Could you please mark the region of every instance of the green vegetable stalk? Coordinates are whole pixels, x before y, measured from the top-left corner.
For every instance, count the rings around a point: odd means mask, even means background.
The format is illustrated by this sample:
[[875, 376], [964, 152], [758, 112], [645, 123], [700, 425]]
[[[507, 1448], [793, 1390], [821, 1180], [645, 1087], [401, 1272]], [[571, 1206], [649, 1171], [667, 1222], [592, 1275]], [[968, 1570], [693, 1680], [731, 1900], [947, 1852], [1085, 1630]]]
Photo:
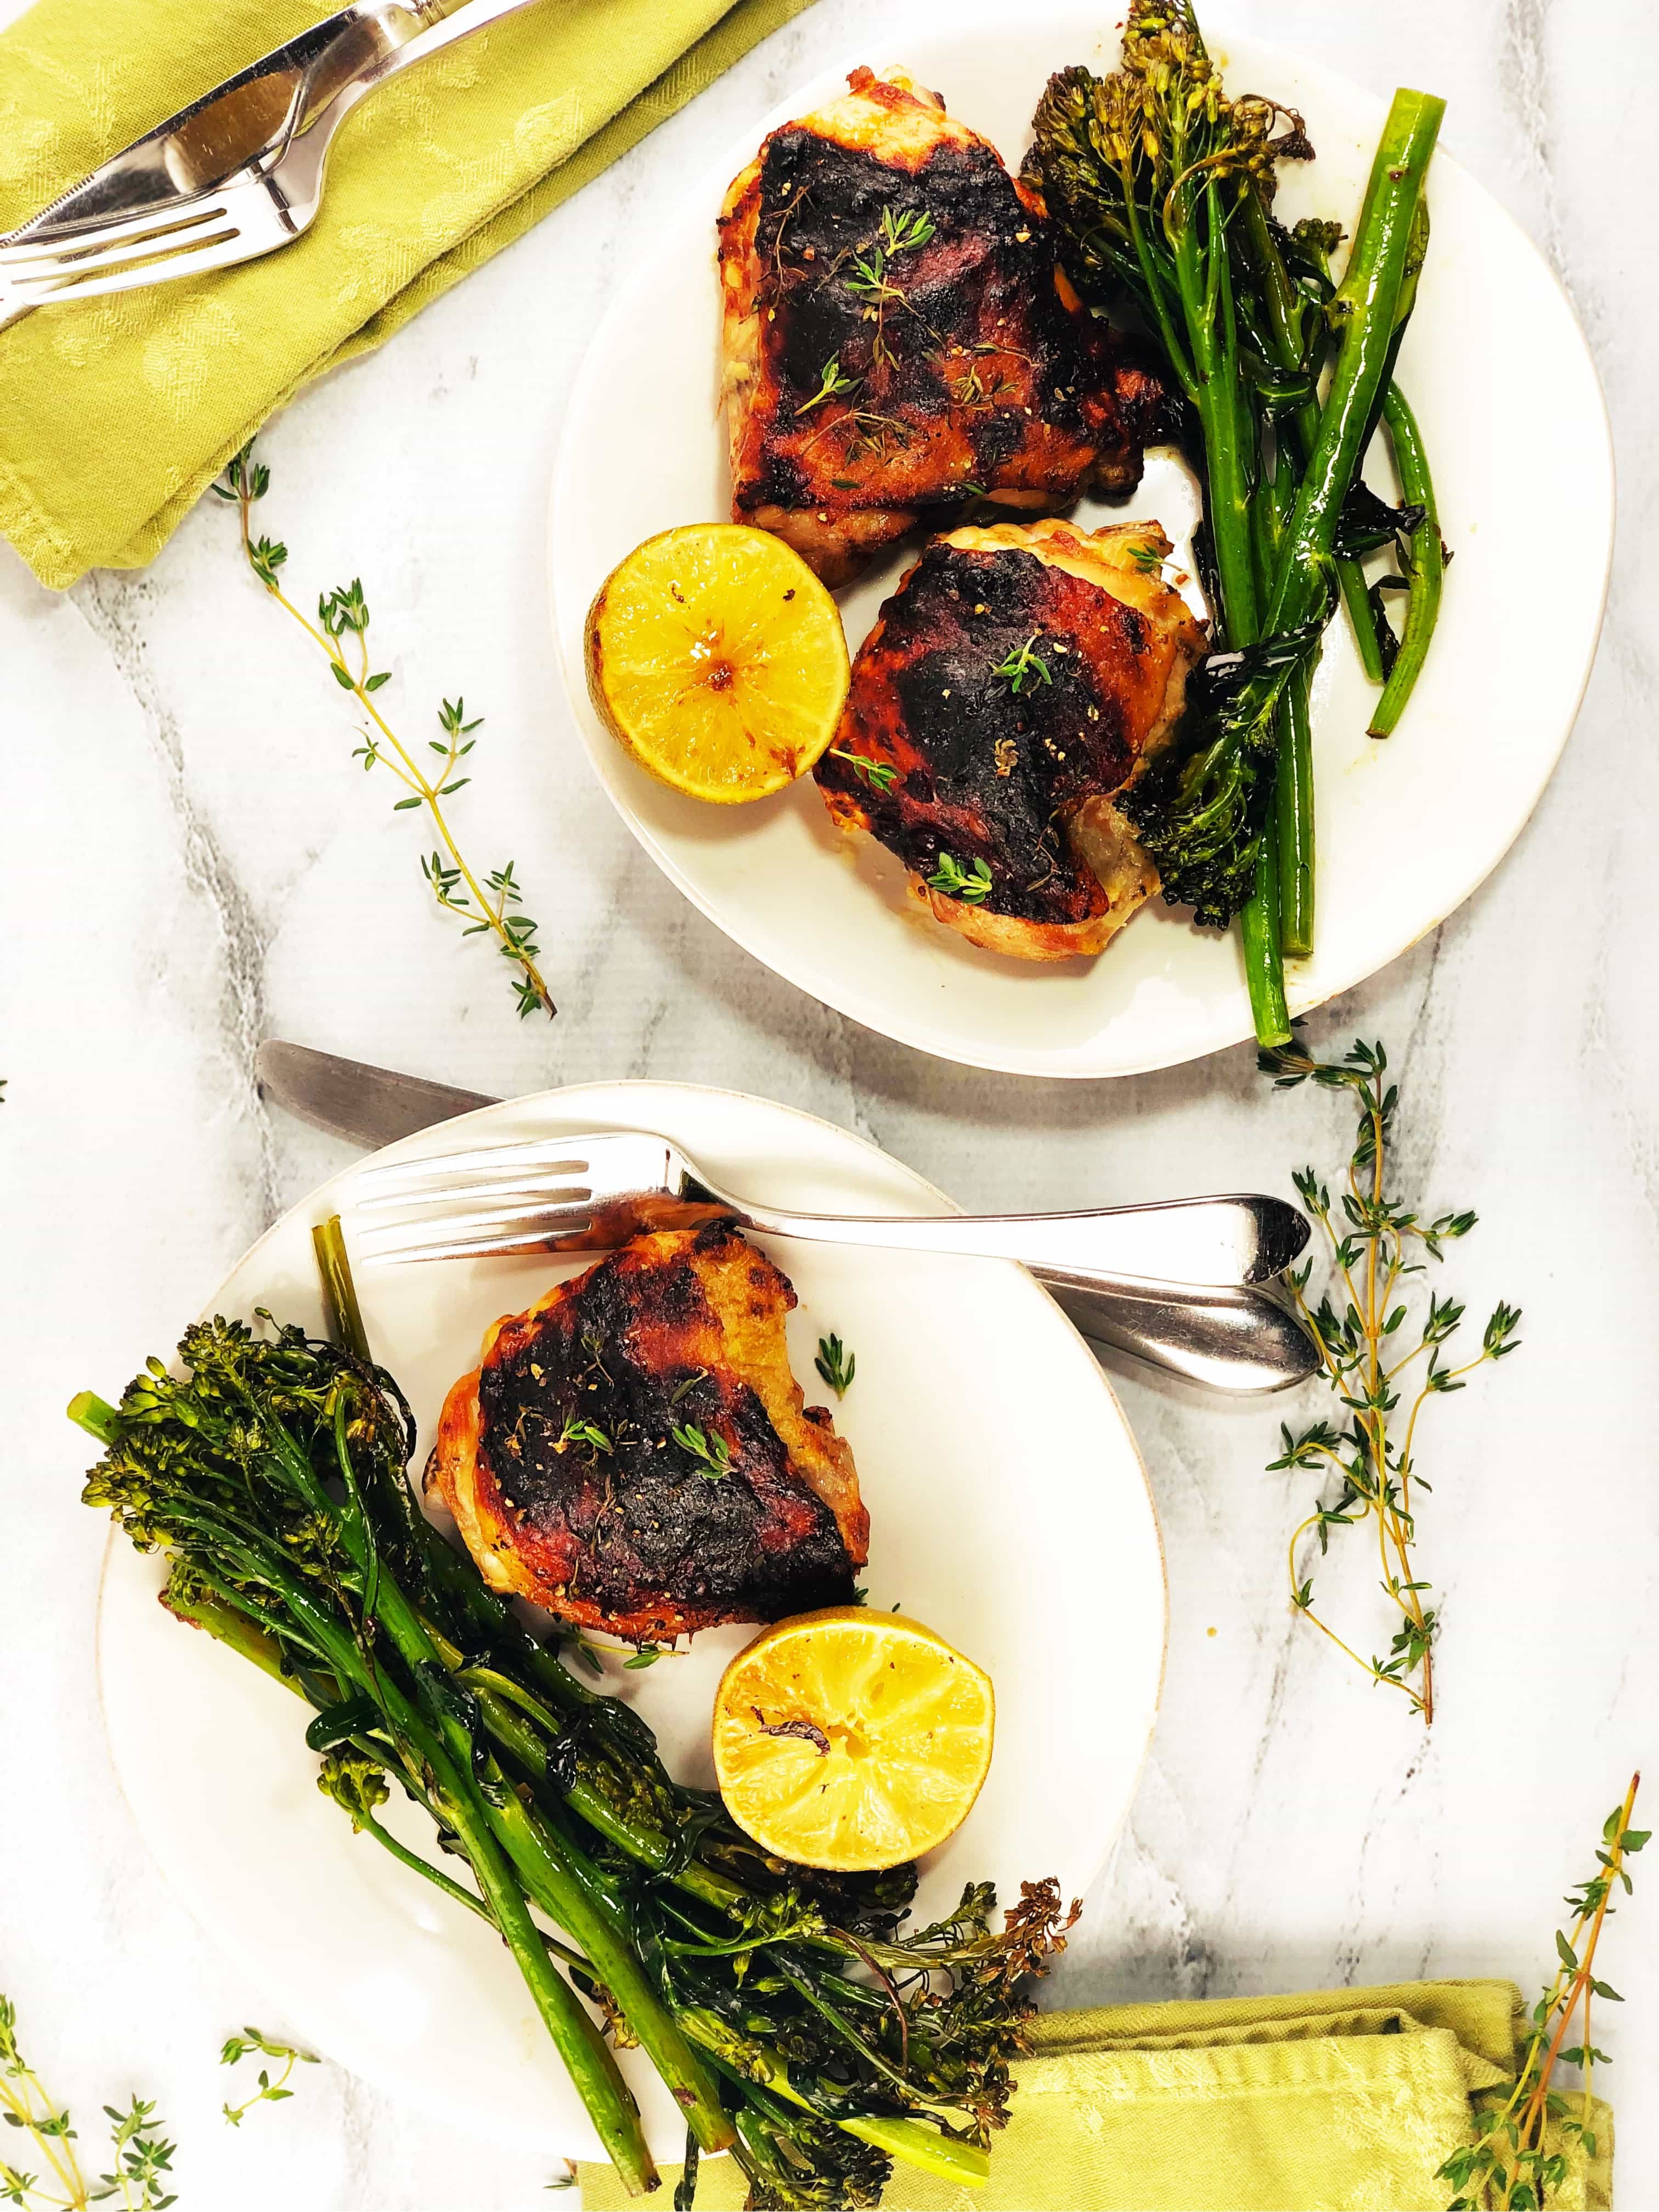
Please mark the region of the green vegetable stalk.
[[[1192, 686], [1185, 736], [1128, 788], [1121, 803], [1158, 866], [1166, 896], [1211, 926], [1239, 917], [1257, 1038], [1271, 1046], [1290, 1038], [1282, 960], [1311, 951], [1314, 821], [1306, 691], [1324, 628], [1345, 593], [1382, 672], [1370, 599], [1343, 521], [1387, 392], [1426, 240], [1423, 188], [1444, 106], [1427, 94], [1400, 92], [1390, 111], [1342, 283], [1334, 293], [1323, 264], [1340, 233], [1318, 223], [1287, 234], [1272, 217], [1279, 163], [1313, 155], [1299, 118], [1264, 99], [1226, 94], [1188, 0], [1133, 0], [1119, 68], [1103, 79], [1076, 67], [1054, 76], [1038, 106], [1028, 168], [1059, 228], [1066, 269], [1085, 299], [1102, 307], [1133, 302], [1158, 340], [1195, 428], [1194, 456], [1206, 480], [1206, 517], [1201, 544], [1220, 655]], [[1434, 610], [1425, 585], [1413, 658], [1419, 666]], [[1334, 345], [1329, 388], [1322, 404], [1320, 380]]]
[[1436, 497], [1425, 448], [1414, 416], [1397, 386], [1390, 384], [1382, 408], [1395, 458], [1404, 501], [1423, 517], [1411, 532], [1407, 566], [1409, 590], [1404, 629], [1395, 661], [1370, 720], [1369, 735], [1378, 739], [1393, 734], [1422, 670], [1438, 617], [1446, 560]]

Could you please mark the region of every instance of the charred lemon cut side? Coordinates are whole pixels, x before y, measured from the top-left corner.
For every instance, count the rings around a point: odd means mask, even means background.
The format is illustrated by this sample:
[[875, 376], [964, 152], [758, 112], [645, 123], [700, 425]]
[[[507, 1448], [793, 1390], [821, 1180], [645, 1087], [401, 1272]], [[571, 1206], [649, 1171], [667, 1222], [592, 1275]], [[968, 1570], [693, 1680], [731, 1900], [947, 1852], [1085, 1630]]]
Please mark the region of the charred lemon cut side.
[[848, 690], [850, 665], [840, 615], [830, 592], [793, 550], [765, 532], [735, 524], [703, 524], [674, 528], [643, 542], [611, 572], [590, 607], [586, 630], [586, 675], [594, 708], [621, 744], [648, 773], [690, 796], [724, 805], [759, 799], [786, 787], [813, 767], [832, 739]]
[[830, 1608], [783, 1621], [763, 1633], [726, 1668], [714, 1705], [713, 1748], [718, 1784], [730, 1815], [763, 1849], [793, 1863], [842, 1872], [879, 1869], [908, 1862], [945, 1841], [967, 1818], [989, 1769], [994, 1735], [994, 1694], [988, 1674], [916, 1620], [852, 1607]]

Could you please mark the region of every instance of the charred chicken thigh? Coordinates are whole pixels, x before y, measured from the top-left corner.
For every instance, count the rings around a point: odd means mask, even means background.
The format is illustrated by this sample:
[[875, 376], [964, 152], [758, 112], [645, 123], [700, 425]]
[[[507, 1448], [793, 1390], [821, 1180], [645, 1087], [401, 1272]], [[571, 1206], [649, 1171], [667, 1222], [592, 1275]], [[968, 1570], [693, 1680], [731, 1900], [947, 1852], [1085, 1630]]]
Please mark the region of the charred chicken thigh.
[[853, 1599], [853, 1571], [867, 1559], [868, 1524], [850, 1451], [823, 1408], [807, 1408], [789, 1367], [783, 1320], [797, 1299], [786, 1278], [727, 1223], [642, 1236], [487, 1333], [481, 1364], [449, 1391], [425, 1481], [449, 1509], [485, 1581], [495, 1590], [524, 1595], [565, 1619], [640, 1641], [663, 1639], [720, 1622], [764, 1620]]
[[1031, 514], [1065, 506], [1086, 489], [1127, 492], [1139, 478], [1142, 447], [1163, 397], [1154, 379], [1131, 363], [1109, 331], [1083, 311], [1057, 265], [1038, 191], [1012, 178], [994, 149], [897, 71], [883, 77], [859, 69], [845, 97], [772, 133], [730, 188], [719, 224], [733, 516], [783, 536], [830, 584], [846, 582], [884, 544], [980, 496]]
[[1157, 870], [1112, 801], [1170, 735], [1182, 707], [1188, 675], [1206, 650], [1204, 631], [1160, 572], [1170, 545], [1155, 524], [1132, 524], [1087, 533], [1060, 520], [959, 530], [932, 541], [888, 601], [854, 661], [848, 698], [834, 745], [814, 771], [833, 819], [845, 831], [868, 831], [904, 860], [912, 890], [937, 919], [983, 949], [1044, 962], [1097, 953], [1158, 886]]

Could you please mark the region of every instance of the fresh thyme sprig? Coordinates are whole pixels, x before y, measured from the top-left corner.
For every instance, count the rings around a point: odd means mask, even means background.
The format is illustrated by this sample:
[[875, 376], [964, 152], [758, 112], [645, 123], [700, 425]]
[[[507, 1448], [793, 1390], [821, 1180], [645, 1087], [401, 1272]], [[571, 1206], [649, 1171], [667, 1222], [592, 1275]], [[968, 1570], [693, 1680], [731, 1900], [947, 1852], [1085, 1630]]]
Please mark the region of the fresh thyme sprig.
[[674, 1442], [698, 1462], [705, 1480], [723, 1480], [731, 1473], [732, 1454], [726, 1439], [717, 1432], [707, 1432], [699, 1426], [689, 1425], [672, 1428]]
[[815, 1362], [817, 1370], [824, 1382], [840, 1397], [843, 1397], [855, 1377], [856, 1355], [845, 1348], [839, 1336], [832, 1334], [819, 1340]]
[[885, 315], [890, 301], [908, 310], [911, 305], [906, 290], [891, 281], [890, 264], [898, 255], [923, 246], [934, 234], [935, 226], [931, 216], [919, 211], [899, 216], [890, 204], [884, 208], [877, 239], [851, 253], [853, 273], [844, 279], [848, 289], [872, 302], [864, 313], [875, 325], [872, 343], [872, 366], [892, 366], [892, 355], [885, 342]]
[[572, 1443], [586, 1443], [594, 1450], [610, 1455], [613, 1449], [612, 1440], [593, 1423], [585, 1419], [573, 1415], [567, 1418], [554, 1449], [562, 1451]]
[[[1427, 1724], [1434, 1718], [1433, 1648], [1437, 1613], [1426, 1600], [1431, 1586], [1415, 1574], [1413, 1491], [1431, 1488], [1416, 1473], [1413, 1451], [1419, 1415], [1429, 1399], [1462, 1389], [1471, 1372], [1515, 1351], [1520, 1310], [1500, 1302], [1486, 1323], [1478, 1356], [1457, 1366], [1447, 1365], [1445, 1348], [1464, 1319], [1464, 1305], [1433, 1291], [1413, 1316], [1410, 1281], [1477, 1224], [1474, 1212], [1443, 1213], [1428, 1222], [1385, 1188], [1389, 1151], [1399, 1098], [1398, 1085], [1385, 1082], [1388, 1063], [1383, 1044], [1357, 1041], [1340, 1064], [1317, 1062], [1298, 1044], [1262, 1052], [1258, 1065], [1283, 1090], [1307, 1082], [1351, 1091], [1359, 1109], [1356, 1144], [1338, 1200], [1343, 1228], [1333, 1226], [1331, 1193], [1310, 1166], [1295, 1174], [1297, 1191], [1327, 1237], [1335, 1277], [1315, 1308], [1306, 1297], [1314, 1260], [1286, 1278], [1299, 1311], [1319, 1344], [1326, 1380], [1346, 1413], [1346, 1421], [1319, 1420], [1298, 1435], [1282, 1426], [1283, 1451], [1269, 1469], [1304, 1468], [1339, 1481], [1338, 1495], [1301, 1522], [1289, 1542], [1291, 1603], [1373, 1679], [1402, 1692]], [[1367, 1524], [1375, 1517], [1382, 1589], [1401, 1617], [1387, 1658], [1364, 1659], [1314, 1611], [1312, 1578], [1297, 1573], [1297, 1547], [1310, 1530], [1325, 1553], [1332, 1528]], [[1397, 1417], [1411, 1385], [1401, 1380], [1422, 1360], [1403, 1423]]]
[[394, 811], [426, 808], [439, 842], [421, 861], [422, 873], [439, 905], [462, 922], [464, 935], [492, 934], [501, 956], [514, 964], [513, 988], [520, 1017], [557, 1011], [541, 971], [537, 922], [522, 911], [522, 893], [511, 860], [480, 880], [465, 858], [447, 818], [445, 803], [471, 780], [456, 770], [473, 749], [478, 719], [466, 720], [462, 700], [444, 701], [438, 718], [441, 738], [428, 741], [440, 762], [434, 775], [422, 766], [418, 751], [405, 745], [380, 711], [373, 696], [390, 681], [390, 672], [372, 670], [367, 641], [371, 617], [360, 579], [320, 596], [315, 624], [286, 596], [280, 576], [289, 556], [285, 544], [251, 533], [252, 507], [267, 495], [270, 479], [269, 466], [254, 459], [252, 440], [230, 461], [216, 494], [238, 507], [243, 554], [258, 580], [326, 654], [337, 684], [353, 696], [368, 718], [363, 744], [353, 751], [368, 772], [384, 764], [408, 793], [394, 802]]
[[890, 790], [896, 779], [897, 769], [892, 765], [845, 748], [831, 748], [832, 756], [849, 763], [856, 777], [871, 787], [883, 793]]
[[[1480, 2132], [1474, 2143], [1457, 2151], [1437, 2172], [1457, 2192], [1449, 2212], [1538, 2212], [1569, 2178], [1569, 2143], [1593, 2160], [1599, 2148], [1591, 2124], [1593, 2068], [1608, 2057], [1591, 2045], [1590, 1999], [1620, 2002], [1619, 1993], [1593, 1974], [1595, 1957], [1616, 1883], [1630, 1894], [1633, 1883], [1624, 1861], [1646, 1845], [1651, 1832], [1632, 1830], [1629, 1825], [1640, 1778], [1633, 1776], [1623, 1801], [1607, 1817], [1595, 1855], [1598, 1871], [1564, 1900], [1572, 1918], [1571, 1930], [1555, 1932], [1559, 1969], [1532, 2011], [1532, 2030], [1514, 2087], [1500, 2104], [1494, 2092], [1480, 2118]], [[1579, 2113], [1550, 2085], [1558, 2061], [1580, 2067], [1583, 2075]], [[1575, 2014], [1578, 2018], [1578, 2043], [1565, 2045]], [[1553, 2121], [1557, 2143], [1546, 2140]]]
[[880, 228], [881, 249], [888, 259], [901, 252], [917, 248], [928, 242], [935, 235], [936, 226], [931, 216], [922, 211], [914, 211], [899, 216], [890, 205], [884, 206]]
[[1010, 650], [1001, 663], [992, 669], [992, 677], [1007, 680], [1012, 693], [1018, 696], [1026, 683], [1049, 684], [1053, 681], [1047, 662], [1033, 650], [1039, 633], [1033, 633], [1019, 647]]
[[260, 2069], [256, 2094], [237, 2106], [226, 2100], [222, 2109], [227, 2123], [238, 2127], [245, 2115], [259, 2103], [290, 2099], [295, 2093], [286, 2086], [297, 2063], [318, 2063], [314, 2055], [271, 2039], [258, 2028], [246, 2025], [240, 2035], [227, 2039], [221, 2053], [221, 2063], [233, 2066], [253, 2051], [283, 2063], [283, 2070], [273, 2083], [268, 2068]]
[[819, 388], [804, 403], [794, 410], [797, 418], [803, 416], [826, 401], [858, 388], [861, 380], [843, 375], [838, 356], [832, 356], [822, 369]]
[[925, 879], [930, 888], [971, 905], [981, 902], [994, 889], [993, 878], [983, 858], [975, 856], [969, 870], [965, 870], [951, 854], [940, 852], [934, 872]]
[[155, 2104], [134, 2097], [126, 2112], [109, 2105], [103, 2108], [110, 2125], [114, 2167], [91, 2184], [83, 2173], [75, 2147], [77, 2137], [68, 2109], [56, 2106], [21, 2055], [17, 2041], [15, 2008], [9, 1999], [0, 1996], [0, 2120], [28, 2136], [51, 2173], [46, 2180], [0, 2160], [0, 2203], [45, 2212], [83, 2212], [95, 2202], [116, 2202], [125, 2212], [164, 2212], [178, 2200], [165, 2188], [174, 2147], [164, 2139], [156, 2125]]

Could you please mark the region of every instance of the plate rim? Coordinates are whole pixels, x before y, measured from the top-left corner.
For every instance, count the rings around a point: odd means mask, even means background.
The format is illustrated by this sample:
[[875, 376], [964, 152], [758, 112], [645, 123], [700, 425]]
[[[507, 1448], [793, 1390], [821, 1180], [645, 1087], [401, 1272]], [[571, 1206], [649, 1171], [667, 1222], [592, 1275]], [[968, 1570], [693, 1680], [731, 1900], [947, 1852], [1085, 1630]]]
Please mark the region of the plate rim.
[[[678, 1092], [756, 1106], [847, 1142], [902, 1172], [946, 1213], [965, 1210], [926, 1177], [872, 1139], [800, 1107], [726, 1085], [682, 1082], [669, 1079], [626, 1077], [556, 1086], [495, 1101], [433, 1123], [362, 1155], [295, 1200], [225, 1269], [214, 1296], [198, 1312], [198, 1319], [210, 1315], [221, 1291], [298, 1214], [314, 1212], [324, 1194], [368, 1165], [444, 1130], [508, 1109], [553, 1100], [576, 1100], [588, 1093]], [[1170, 1633], [1170, 1595], [1167, 1551], [1146, 1457], [1109, 1373], [1046, 1288], [1015, 1261], [986, 1260], [1005, 1275], [1018, 1274], [1059, 1324], [1072, 1355], [1086, 1362], [1098, 1381], [1139, 1480], [1157, 1560], [1159, 1616], [1158, 1649], [1141, 1739], [1117, 1819], [1102, 1838], [1082, 1887], [1085, 1895], [1098, 1882], [1127, 1825], [1150, 1759], [1167, 1681]], [[94, 1617], [94, 1674], [100, 1728], [117, 1790], [150, 1859], [203, 1936], [276, 2001], [264, 1978], [261, 1960], [239, 1933], [204, 1911], [195, 1893], [156, 1842], [131, 1789], [106, 1692], [106, 1590], [118, 1553], [133, 1548], [112, 1522], [100, 1562]], [[422, 2108], [481, 2138], [489, 2131], [545, 2150], [547, 2142], [505, 2117], [483, 2127], [471, 2100], [446, 2088], [420, 2092]], [[320, 2055], [395, 2100], [408, 2104], [415, 2096], [393, 2065], [335, 2057], [329, 2035], [316, 2036]]]
[[[639, 260], [611, 298], [589, 337], [568, 393], [550, 479], [544, 538], [548, 617], [570, 720], [592, 775], [637, 843], [684, 897], [744, 953], [799, 992], [892, 1042], [951, 1064], [987, 1072], [1070, 1082], [1110, 1081], [1184, 1066], [1246, 1042], [1254, 1034], [1242, 983], [1238, 986], [1239, 1024], [1212, 1042], [1105, 1066], [1053, 1065], [1048, 1051], [1007, 1047], [981, 1050], [938, 1037], [903, 1017], [881, 1018], [856, 988], [828, 994], [822, 977], [805, 980], [793, 962], [764, 953], [705, 896], [629, 804], [586, 726], [586, 673], [567, 653], [557, 576], [568, 461], [575, 447], [580, 406], [598, 377], [600, 346], [674, 242], [666, 238]], [[1501, 867], [1541, 803], [1578, 720], [1599, 650], [1610, 592], [1618, 521], [1617, 458], [1607, 395], [1593, 349], [1566, 286], [1529, 234], [1476, 173], [1442, 145], [1436, 161], [1456, 172], [1494, 219], [1512, 233], [1553, 288], [1586, 368], [1600, 431], [1596, 493], [1605, 524], [1601, 577], [1568, 710], [1528, 805], [1499, 848], [1489, 854], [1449, 900], [1381, 959], [1307, 992], [1287, 988], [1292, 1018], [1299, 1019], [1380, 974], [1443, 924]], [[838, 61], [800, 82], [698, 173], [690, 198], [700, 205], [709, 191], [716, 206], [733, 169], [750, 157], [756, 137], [780, 126], [864, 63], [851, 48]], [[1379, 96], [1320, 59], [1244, 29], [1248, 42], [1339, 87], [1382, 118], [1386, 104]], [[943, 36], [940, 27], [908, 13], [896, 29], [880, 33], [890, 46]], [[1002, 8], [972, 9], [958, 32], [1008, 33], [1012, 24]], [[1239, 35], [1224, 5], [1218, 13], [1222, 37]], [[1099, 37], [1100, 22], [1077, 9], [1077, 21]], [[723, 435], [718, 418], [709, 434]], [[1073, 12], [1070, 0], [1054, 12]]]

